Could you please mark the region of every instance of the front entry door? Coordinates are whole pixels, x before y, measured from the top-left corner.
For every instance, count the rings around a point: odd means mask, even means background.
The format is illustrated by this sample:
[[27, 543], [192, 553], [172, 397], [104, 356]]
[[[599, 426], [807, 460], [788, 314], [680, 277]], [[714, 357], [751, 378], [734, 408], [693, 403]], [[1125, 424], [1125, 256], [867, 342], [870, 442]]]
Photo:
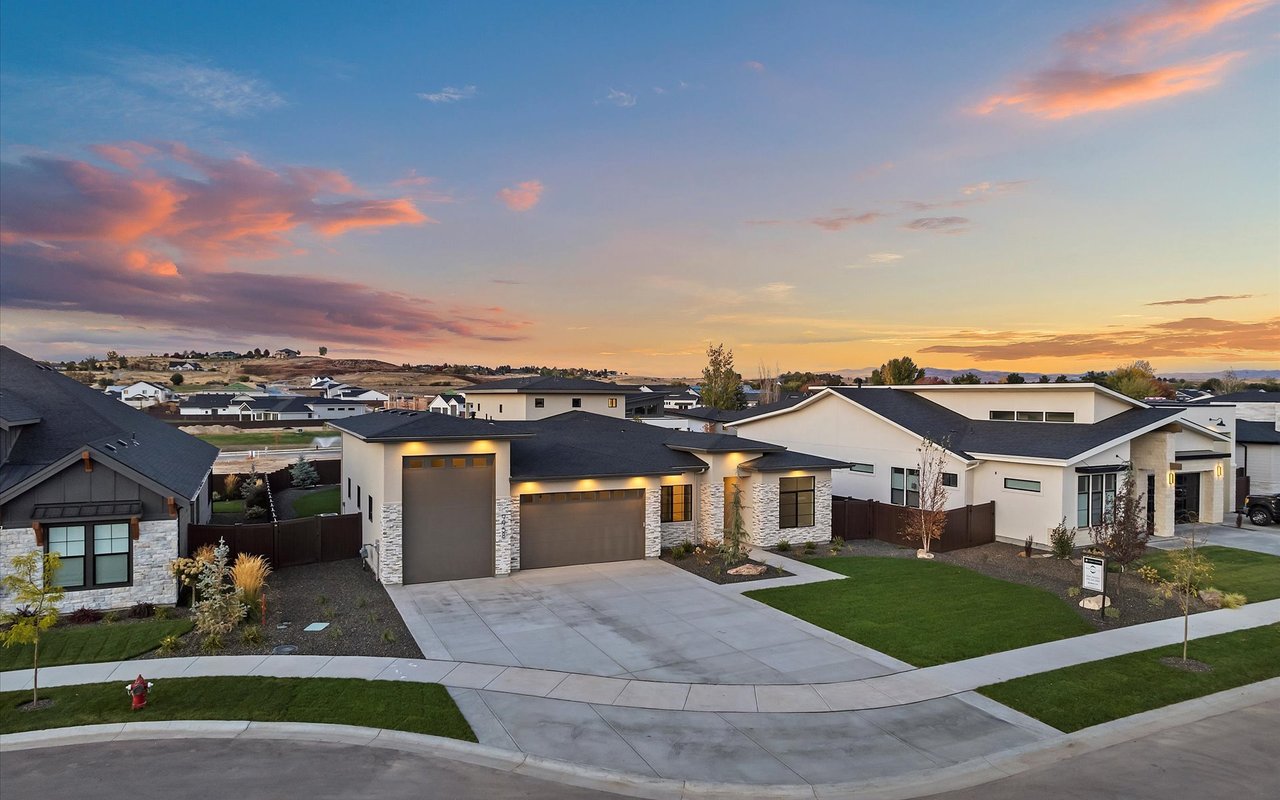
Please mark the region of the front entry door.
[[1200, 499], [1201, 477], [1204, 473], [1196, 472], [1190, 473], [1177, 473], [1175, 480], [1175, 522], [1179, 523], [1196, 522], [1200, 521]]

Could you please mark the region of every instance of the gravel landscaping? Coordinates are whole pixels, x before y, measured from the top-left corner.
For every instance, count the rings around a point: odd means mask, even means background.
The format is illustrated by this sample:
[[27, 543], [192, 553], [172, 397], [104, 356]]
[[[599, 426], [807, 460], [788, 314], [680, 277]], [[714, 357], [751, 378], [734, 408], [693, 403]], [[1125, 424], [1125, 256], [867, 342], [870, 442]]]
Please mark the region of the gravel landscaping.
[[[212, 654], [223, 655], [270, 654], [277, 645], [292, 645], [301, 655], [352, 655], [421, 658], [422, 654], [384, 589], [368, 571], [362, 570], [359, 558], [286, 568], [268, 577], [266, 625], [259, 625], [260, 614], [255, 610], [243, 624], [224, 641], [224, 648]], [[153, 651], [145, 657], [207, 655], [195, 633], [182, 637], [180, 648], [167, 652]], [[245, 631], [256, 626], [262, 636], [262, 642], [247, 641]], [[309, 632], [302, 629], [316, 622], [329, 624], [324, 630]]]
[[745, 559], [731, 566], [734, 568], [749, 565], [765, 568], [762, 573], [754, 575], [734, 575], [727, 572], [731, 567], [724, 557], [714, 550], [706, 550], [699, 548], [681, 558], [675, 558], [672, 550], [663, 550], [660, 556], [662, 560], [717, 584], [725, 584], [756, 581], [788, 576], [792, 574], [776, 567], [763, 564], [757, 561]]

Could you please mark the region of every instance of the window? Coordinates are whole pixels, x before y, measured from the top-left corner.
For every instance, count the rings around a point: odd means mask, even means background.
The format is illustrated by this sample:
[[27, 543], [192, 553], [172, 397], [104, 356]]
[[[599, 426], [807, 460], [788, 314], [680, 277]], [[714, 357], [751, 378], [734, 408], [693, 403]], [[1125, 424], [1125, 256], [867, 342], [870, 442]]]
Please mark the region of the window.
[[1074, 423], [1074, 412], [1034, 411], [1001, 411], [989, 411], [989, 420], [1010, 421]]
[[357, 511], [363, 503], [361, 487], [357, 484], [356, 491], [356, 503]]
[[1004, 488], [1021, 491], [1036, 492], [1041, 492], [1041, 482], [1039, 481], [1011, 478], [1004, 478]]
[[54, 581], [65, 589], [72, 590], [129, 584], [130, 578], [131, 545], [130, 524], [126, 522], [105, 522], [86, 525], [55, 526], [48, 529], [47, 551], [60, 554], [61, 563]]
[[572, 398], [571, 403], [572, 408], [582, 408], [582, 402], [581, 398]]
[[1046, 422], [1065, 423], [1074, 423], [1074, 412], [1045, 412], [1044, 417]]
[[352, 489], [352, 481], [349, 476], [347, 479], [347, 492], [346, 492], [348, 499], [351, 497]]
[[1117, 480], [1117, 473], [1103, 473], [1105, 474], [1079, 475], [1077, 479], [1077, 527], [1087, 527], [1099, 525], [1110, 518], [1115, 500]]
[[538, 397], [534, 399], [534, 408], [545, 408], [545, 398]]
[[1016, 415], [1017, 421], [1029, 421], [1036, 422], [1043, 421], [1044, 417], [1044, 413], [1039, 411], [1018, 411]]
[[618, 403], [617, 398], [612, 397], [608, 399], [608, 408], [617, 408]]
[[780, 478], [779, 528], [797, 528], [812, 527], [815, 523], [814, 517], [815, 495], [815, 479], [811, 477], [800, 477], [796, 478]]
[[371, 522], [373, 521], [373, 505], [374, 507], [373, 497], [370, 495], [368, 498], [368, 508], [367, 513], [368, 521]]
[[862, 463], [854, 463], [850, 465], [849, 469], [853, 472], [868, 474], [874, 474], [874, 465]]
[[686, 522], [692, 520], [692, 484], [661, 486], [661, 515], [660, 519], [661, 523], [680, 522]]
[[918, 469], [901, 468], [893, 467], [891, 471], [891, 504], [916, 508], [920, 507], [919, 478], [919, 473]]
[[1015, 415], [1013, 411], [989, 411], [989, 418], [992, 420], [1011, 421], [1015, 420]]
[[503, 404], [500, 403], [499, 406], [499, 413], [502, 413], [503, 411]]
[[958, 488], [958, 473], [944, 472], [941, 475], [943, 487]]

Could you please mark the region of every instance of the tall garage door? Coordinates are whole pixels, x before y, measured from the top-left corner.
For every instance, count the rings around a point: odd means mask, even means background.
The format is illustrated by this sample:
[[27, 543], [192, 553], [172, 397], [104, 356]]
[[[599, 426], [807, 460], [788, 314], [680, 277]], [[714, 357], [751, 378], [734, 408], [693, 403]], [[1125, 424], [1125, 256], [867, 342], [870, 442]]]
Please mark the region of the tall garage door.
[[644, 493], [642, 489], [521, 495], [520, 512], [520, 566], [522, 570], [539, 568], [644, 558]]
[[495, 469], [493, 455], [405, 457], [403, 461], [403, 580], [404, 584], [492, 576], [494, 571], [495, 505]]

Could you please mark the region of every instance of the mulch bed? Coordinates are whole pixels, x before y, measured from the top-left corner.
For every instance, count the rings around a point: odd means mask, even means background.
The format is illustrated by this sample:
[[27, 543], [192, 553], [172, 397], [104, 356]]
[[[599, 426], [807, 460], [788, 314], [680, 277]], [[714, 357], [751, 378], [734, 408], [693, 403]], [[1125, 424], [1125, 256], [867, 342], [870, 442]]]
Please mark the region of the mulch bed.
[[[291, 567], [273, 573], [267, 580], [267, 621], [259, 626], [260, 614], [255, 608], [241, 626], [224, 640], [224, 649], [209, 654], [201, 648], [201, 638], [194, 631], [184, 636], [179, 650], [165, 653], [155, 650], [143, 657], [153, 658], [176, 656], [221, 655], [266, 655], [279, 645], [294, 645], [299, 655], [351, 655], [422, 658], [422, 654], [383, 587], [370, 572], [362, 570], [359, 558], [339, 561]], [[260, 644], [247, 644], [242, 640], [243, 630], [258, 624], [265, 640]], [[323, 631], [307, 632], [302, 629], [312, 622], [326, 622], [330, 625]], [[178, 609], [175, 613], [188, 613], [186, 609]], [[278, 627], [287, 621], [288, 627]]]
[[792, 574], [776, 567], [766, 565], [765, 571], [759, 575], [730, 575], [727, 569], [745, 564], [761, 565], [761, 563], [748, 558], [733, 564], [728, 563], [723, 556], [715, 552], [694, 553], [678, 560], [673, 558], [670, 551], [664, 551], [661, 555], [662, 560], [717, 584], [725, 584], [756, 581], [788, 576]]
[[1213, 667], [1206, 663], [1193, 659], [1187, 659], [1185, 660], [1180, 657], [1170, 656], [1159, 658], [1160, 663], [1168, 667], [1186, 672], [1197, 673], [1204, 673], [1212, 671]]
[[[936, 561], [960, 565], [991, 577], [1044, 589], [1055, 594], [1099, 630], [1122, 627], [1181, 616], [1181, 608], [1175, 600], [1163, 600], [1155, 587], [1147, 583], [1131, 571], [1124, 574], [1110, 572], [1107, 577], [1108, 596], [1112, 602], [1108, 605], [1120, 614], [1099, 617], [1098, 611], [1080, 608], [1079, 601], [1090, 594], [1083, 592], [1073, 597], [1068, 592], [1081, 586], [1081, 567], [1078, 555], [1075, 560], [1061, 560], [1049, 557], [1022, 558], [1023, 547], [997, 542], [935, 555]], [[846, 543], [836, 554], [826, 545], [821, 545], [811, 555], [797, 549], [780, 554], [801, 559], [834, 555], [846, 557], [866, 556], [915, 558], [916, 548], [875, 540], [855, 540]], [[1191, 613], [1212, 610], [1198, 599], [1193, 599]]]

